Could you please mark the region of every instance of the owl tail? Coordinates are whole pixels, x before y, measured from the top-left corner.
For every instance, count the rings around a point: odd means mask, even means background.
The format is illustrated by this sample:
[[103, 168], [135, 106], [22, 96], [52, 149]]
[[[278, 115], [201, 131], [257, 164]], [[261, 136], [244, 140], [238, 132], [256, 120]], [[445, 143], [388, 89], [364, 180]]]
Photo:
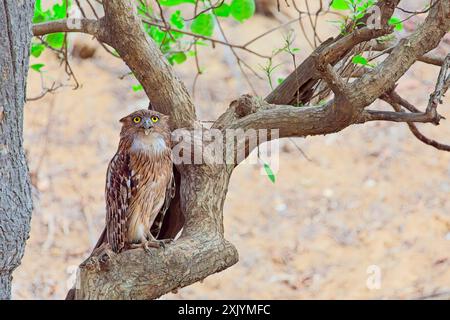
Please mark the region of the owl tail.
[[92, 256], [92, 253], [104, 243], [108, 242], [107, 241], [106, 232], [106, 225], [102, 232], [90, 256]]

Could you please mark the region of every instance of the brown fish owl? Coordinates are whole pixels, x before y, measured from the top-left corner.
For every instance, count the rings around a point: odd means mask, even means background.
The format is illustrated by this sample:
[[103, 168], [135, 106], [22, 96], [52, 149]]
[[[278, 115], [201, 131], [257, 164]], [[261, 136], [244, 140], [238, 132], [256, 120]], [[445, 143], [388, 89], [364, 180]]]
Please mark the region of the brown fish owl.
[[[172, 167], [171, 136], [169, 125], [169, 117], [153, 110], [139, 110], [121, 119], [122, 126], [118, 150], [108, 166], [105, 195], [106, 199], [106, 239], [114, 252], [120, 252], [125, 249], [140, 247], [148, 248], [161, 246], [165, 240], [156, 240], [161, 226], [156, 225], [161, 222], [174, 191], [174, 183]], [[157, 231], [152, 234], [151, 229]]]

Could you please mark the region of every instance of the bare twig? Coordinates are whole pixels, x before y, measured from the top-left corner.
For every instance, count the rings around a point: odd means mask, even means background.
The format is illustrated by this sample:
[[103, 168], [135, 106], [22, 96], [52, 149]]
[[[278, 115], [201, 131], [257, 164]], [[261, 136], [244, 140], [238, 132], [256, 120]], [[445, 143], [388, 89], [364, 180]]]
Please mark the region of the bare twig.
[[437, 106], [442, 103], [442, 99], [444, 95], [448, 89], [450, 84], [450, 75], [448, 75], [450, 64], [450, 54], [448, 54], [444, 61], [439, 74], [434, 91], [431, 95], [429, 101], [426, 112], [431, 113], [436, 113]]
[[256, 52], [248, 48], [247, 46], [234, 44], [224, 41], [206, 36], [183, 30], [176, 29], [169, 26], [162, 25], [148, 20], [146, 19], [141, 20], [146, 24], [150, 25], [155, 26], [165, 31], [173, 31], [177, 32], [194, 37], [195, 38], [199, 38], [205, 40], [211, 41], [212, 43], [216, 43], [220, 44], [234, 48], [243, 50], [260, 57], [263, 58], [268, 58], [270, 57]]

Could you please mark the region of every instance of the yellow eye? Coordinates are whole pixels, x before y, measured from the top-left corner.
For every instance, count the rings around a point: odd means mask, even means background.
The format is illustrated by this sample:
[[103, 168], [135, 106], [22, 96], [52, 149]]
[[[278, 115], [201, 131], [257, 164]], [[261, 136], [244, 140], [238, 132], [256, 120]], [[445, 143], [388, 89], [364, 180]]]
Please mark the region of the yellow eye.
[[155, 116], [152, 116], [151, 119], [152, 122], [155, 123], [159, 120], [159, 117]]
[[141, 122], [141, 118], [139, 117], [134, 117], [133, 120], [134, 124], [135, 122], [136, 124]]

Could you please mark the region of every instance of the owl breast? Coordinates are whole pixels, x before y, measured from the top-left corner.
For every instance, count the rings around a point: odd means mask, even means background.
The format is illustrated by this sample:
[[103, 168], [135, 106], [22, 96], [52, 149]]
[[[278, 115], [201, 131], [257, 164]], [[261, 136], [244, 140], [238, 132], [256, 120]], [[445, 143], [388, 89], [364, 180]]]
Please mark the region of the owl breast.
[[[165, 201], [166, 190], [170, 182], [172, 175], [172, 169], [171, 150], [166, 145], [165, 140], [155, 135], [147, 140], [137, 139], [133, 142], [132, 147], [135, 151], [131, 153], [131, 196], [127, 222], [128, 241], [132, 243], [137, 243], [150, 236], [150, 229]], [[152, 142], [149, 146], [148, 140]]]
[[142, 190], [133, 198], [130, 204], [128, 224], [127, 228], [128, 232], [128, 238], [130, 242], [135, 243], [141, 242], [143, 238], [148, 238], [150, 233], [150, 229], [164, 202], [165, 196], [165, 190], [169, 181], [165, 176], [161, 176], [155, 181], [145, 183], [141, 186]]
[[151, 133], [148, 135], [142, 135], [135, 138], [131, 146], [130, 151], [134, 153], [143, 153], [149, 156], [158, 156], [165, 152], [168, 148], [165, 141], [163, 136], [158, 133]]

